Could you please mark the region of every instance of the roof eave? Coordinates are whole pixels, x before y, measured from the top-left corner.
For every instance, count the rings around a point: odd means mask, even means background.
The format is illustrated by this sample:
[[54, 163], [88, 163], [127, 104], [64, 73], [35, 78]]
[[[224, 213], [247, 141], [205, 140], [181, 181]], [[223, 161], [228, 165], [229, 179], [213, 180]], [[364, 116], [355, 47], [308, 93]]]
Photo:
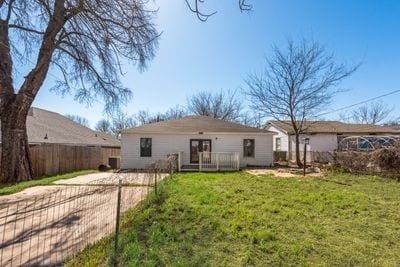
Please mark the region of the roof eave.
[[124, 131], [120, 134], [147, 134], [166, 135], [207, 135], [214, 134], [212, 135], [221, 134], [225, 134], [230, 135], [228, 134], [237, 135], [244, 134], [263, 135], [275, 135], [276, 133], [271, 131], [257, 132], [250, 132], [252, 131], [246, 132], [205, 132], [207, 131], [201, 132], [202, 131], [198, 132], [199, 131], [193, 132], [176, 132], [166, 131], [162, 132], [142, 131], [137, 131], [139, 132], [131, 131]]
[[[267, 123], [279, 129], [283, 132], [288, 135], [292, 134], [292, 133], [284, 129], [273, 122], [269, 122]], [[268, 127], [267, 125], [266, 127]]]
[[[346, 135], [344, 134], [351, 135], [400, 135], [400, 132], [376, 132], [372, 131], [368, 132], [355, 132], [351, 131], [351, 132], [340, 131], [332, 132], [334, 131], [327, 132], [323, 131], [320, 131], [316, 132], [303, 132], [299, 134], [307, 134], [311, 135], [320, 134], [341, 134]], [[293, 135], [296, 133], [289, 133], [289, 135]]]

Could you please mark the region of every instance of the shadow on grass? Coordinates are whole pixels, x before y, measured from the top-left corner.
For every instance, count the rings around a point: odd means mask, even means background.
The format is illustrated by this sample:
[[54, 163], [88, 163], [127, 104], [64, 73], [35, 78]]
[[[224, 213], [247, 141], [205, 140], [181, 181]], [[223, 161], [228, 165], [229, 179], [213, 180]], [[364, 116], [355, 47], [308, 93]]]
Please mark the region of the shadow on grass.
[[130, 209], [123, 214], [122, 213], [120, 228], [118, 250], [116, 253], [114, 249], [115, 239], [115, 234], [103, 238], [94, 244], [88, 246], [81, 252], [73, 257], [63, 265], [66, 266], [75, 267], [82, 266], [100, 266], [105, 264], [108, 266], [115, 266], [117, 262], [120, 266], [124, 266], [121, 262], [125, 262], [128, 255], [123, 253], [126, 249], [130, 250], [130, 243], [133, 243], [148, 244], [149, 237], [148, 228], [156, 222], [152, 218], [153, 213], [158, 211], [168, 197], [167, 192], [162, 185], [158, 189], [158, 195], [153, 191], [141, 202], [135, 207]]

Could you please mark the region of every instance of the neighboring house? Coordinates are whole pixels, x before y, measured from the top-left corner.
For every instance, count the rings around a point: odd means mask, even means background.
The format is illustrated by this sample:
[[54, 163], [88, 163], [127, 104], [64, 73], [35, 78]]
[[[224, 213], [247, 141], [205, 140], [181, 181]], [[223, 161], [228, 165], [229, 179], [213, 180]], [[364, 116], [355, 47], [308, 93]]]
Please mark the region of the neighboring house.
[[57, 113], [37, 108], [31, 108], [27, 117], [27, 131], [31, 154], [33, 169], [36, 176], [50, 175], [83, 169], [96, 169], [101, 164], [105, 164], [114, 163], [114, 167], [118, 168], [121, 144], [119, 140], [108, 134], [104, 133], [100, 133], [79, 124]]
[[[47, 144], [77, 145], [82, 146], [95, 146], [120, 148], [121, 144], [116, 138], [109, 134], [97, 132], [91, 129], [69, 119], [60, 114], [42, 109], [31, 107], [27, 117], [27, 127], [28, 141], [30, 145]], [[1, 134], [0, 136], [0, 144], [1, 142]]]
[[130, 169], [135, 168], [140, 169], [145, 168], [156, 161], [164, 159], [171, 154], [179, 154], [178, 166], [182, 170], [220, 170], [237, 169], [248, 166], [271, 166], [273, 163], [273, 150], [272, 145], [274, 133], [263, 129], [254, 128], [235, 123], [212, 118], [204, 116], [188, 116], [181, 119], [160, 122], [127, 129], [122, 132], [121, 168], [126, 169]]
[[[375, 125], [342, 123], [338, 121], [313, 121], [305, 123], [303, 133], [300, 138], [301, 142], [303, 143], [303, 139], [307, 137], [310, 139], [307, 151], [316, 152], [325, 152], [337, 150], [339, 142], [345, 137], [354, 136], [383, 136], [400, 135], [400, 132], [388, 127]], [[264, 129], [278, 133], [274, 136], [273, 145], [274, 151], [287, 152], [287, 159], [291, 160], [295, 159], [295, 137], [292, 125], [288, 122], [269, 121]], [[300, 145], [300, 151], [304, 151], [304, 145]], [[302, 152], [300, 156], [304, 156]]]

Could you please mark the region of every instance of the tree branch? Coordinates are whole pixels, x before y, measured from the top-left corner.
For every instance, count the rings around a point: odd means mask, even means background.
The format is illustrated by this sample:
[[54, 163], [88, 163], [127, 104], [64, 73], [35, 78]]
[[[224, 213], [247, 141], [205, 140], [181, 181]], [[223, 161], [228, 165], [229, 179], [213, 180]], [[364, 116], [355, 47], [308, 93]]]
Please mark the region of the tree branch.
[[[192, 0], [193, 4], [192, 5], [189, 1], [191, 0], [185, 0], [186, 4], [191, 12], [195, 13], [198, 19], [203, 22], [206, 22], [209, 18], [217, 13], [217, 11], [206, 13], [202, 12], [200, 8], [200, 5], [205, 3], [205, 0]], [[253, 6], [249, 4], [248, 5], [246, 0], [238, 0], [239, 9], [243, 12], [245, 11], [247, 12], [251, 10]]]
[[241, 11], [248, 11], [252, 10], [252, 5], [246, 3], [246, 0], [239, 0], [239, 7]]
[[191, 12], [195, 13], [199, 20], [203, 22], [207, 21], [209, 17], [210, 17], [217, 13], [216, 11], [207, 14], [202, 12], [199, 8], [199, 3], [204, 3], [204, 0], [194, 0], [194, 8], [189, 2], [189, 0], [185, 0], [186, 3]]
[[65, 22], [64, 19], [65, 8], [64, 7], [64, 0], [55, 0], [54, 7], [54, 13], [49, 22], [39, 51], [37, 62], [35, 66], [32, 70], [26, 77], [20, 89], [17, 97], [19, 98], [26, 99], [27, 102], [31, 104], [33, 101], [38, 91], [43, 83], [48, 71], [53, 53], [55, 48], [55, 43], [56, 37], [58, 33], [62, 28]]
[[43, 35], [45, 34], [45, 32], [34, 29], [29, 28], [14, 24], [9, 24], [9, 28], [13, 28], [24, 31], [33, 33]]
[[8, 10], [7, 15], [5, 21], [8, 23], [10, 19], [12, 14], [13, 4], [15, 1], [16, 0], [10, 0], [8, 4]]
[[84, 0], [79, 0], [77, 6], [69, 8], [67, 10], [66, 20], [68, 20], [75, 16], [84, 10]]

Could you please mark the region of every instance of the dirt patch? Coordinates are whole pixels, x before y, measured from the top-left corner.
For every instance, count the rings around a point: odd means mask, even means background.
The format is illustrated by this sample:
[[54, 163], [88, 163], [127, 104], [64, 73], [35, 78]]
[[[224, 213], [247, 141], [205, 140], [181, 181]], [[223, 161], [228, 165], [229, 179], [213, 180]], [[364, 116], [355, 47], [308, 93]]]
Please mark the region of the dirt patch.
[[[250, 173], [250, 174], [258, 176], [263, 175], [273, 175], [279, 177], [294, 177], [298, 178], [303, 177], [302, 170], [298, 169], [290, 168], [279, 168], [277, 169], [247, 169], [246, 172]], [[309, 170], [306, 174], [307, 177], [321, 177], [325, 175], [323, 172], [311, 172]]]
[[[115, 229], [119, 179], [125, 184], [134, 184], [131, 186], [122, 186], [120, 208], [121, 213], [137, 205], [152, 189], [151, 185], [154, 179], [154, 174], [140, 173], [125, 173], [121, 174], [107, 173], [96, 173], [59, 181], [55, 185], [31, 187], [15, 194], [0, 197], [0, 266], [61, 266], [64, 261], [87, 246], [112, 233]], [[157, 179], [161, 180], [167, 176], [164, 174], [159, 174]]]
[[87, 184], [95, 182], [100, 180], [109, 179], [117, 174], [110, 172], [98, 172], [100, 173], [96, 173], [78, 176], [73, 178], [55, 181], [54, 184], [60, 184], [64, 185], [73, 184]]

